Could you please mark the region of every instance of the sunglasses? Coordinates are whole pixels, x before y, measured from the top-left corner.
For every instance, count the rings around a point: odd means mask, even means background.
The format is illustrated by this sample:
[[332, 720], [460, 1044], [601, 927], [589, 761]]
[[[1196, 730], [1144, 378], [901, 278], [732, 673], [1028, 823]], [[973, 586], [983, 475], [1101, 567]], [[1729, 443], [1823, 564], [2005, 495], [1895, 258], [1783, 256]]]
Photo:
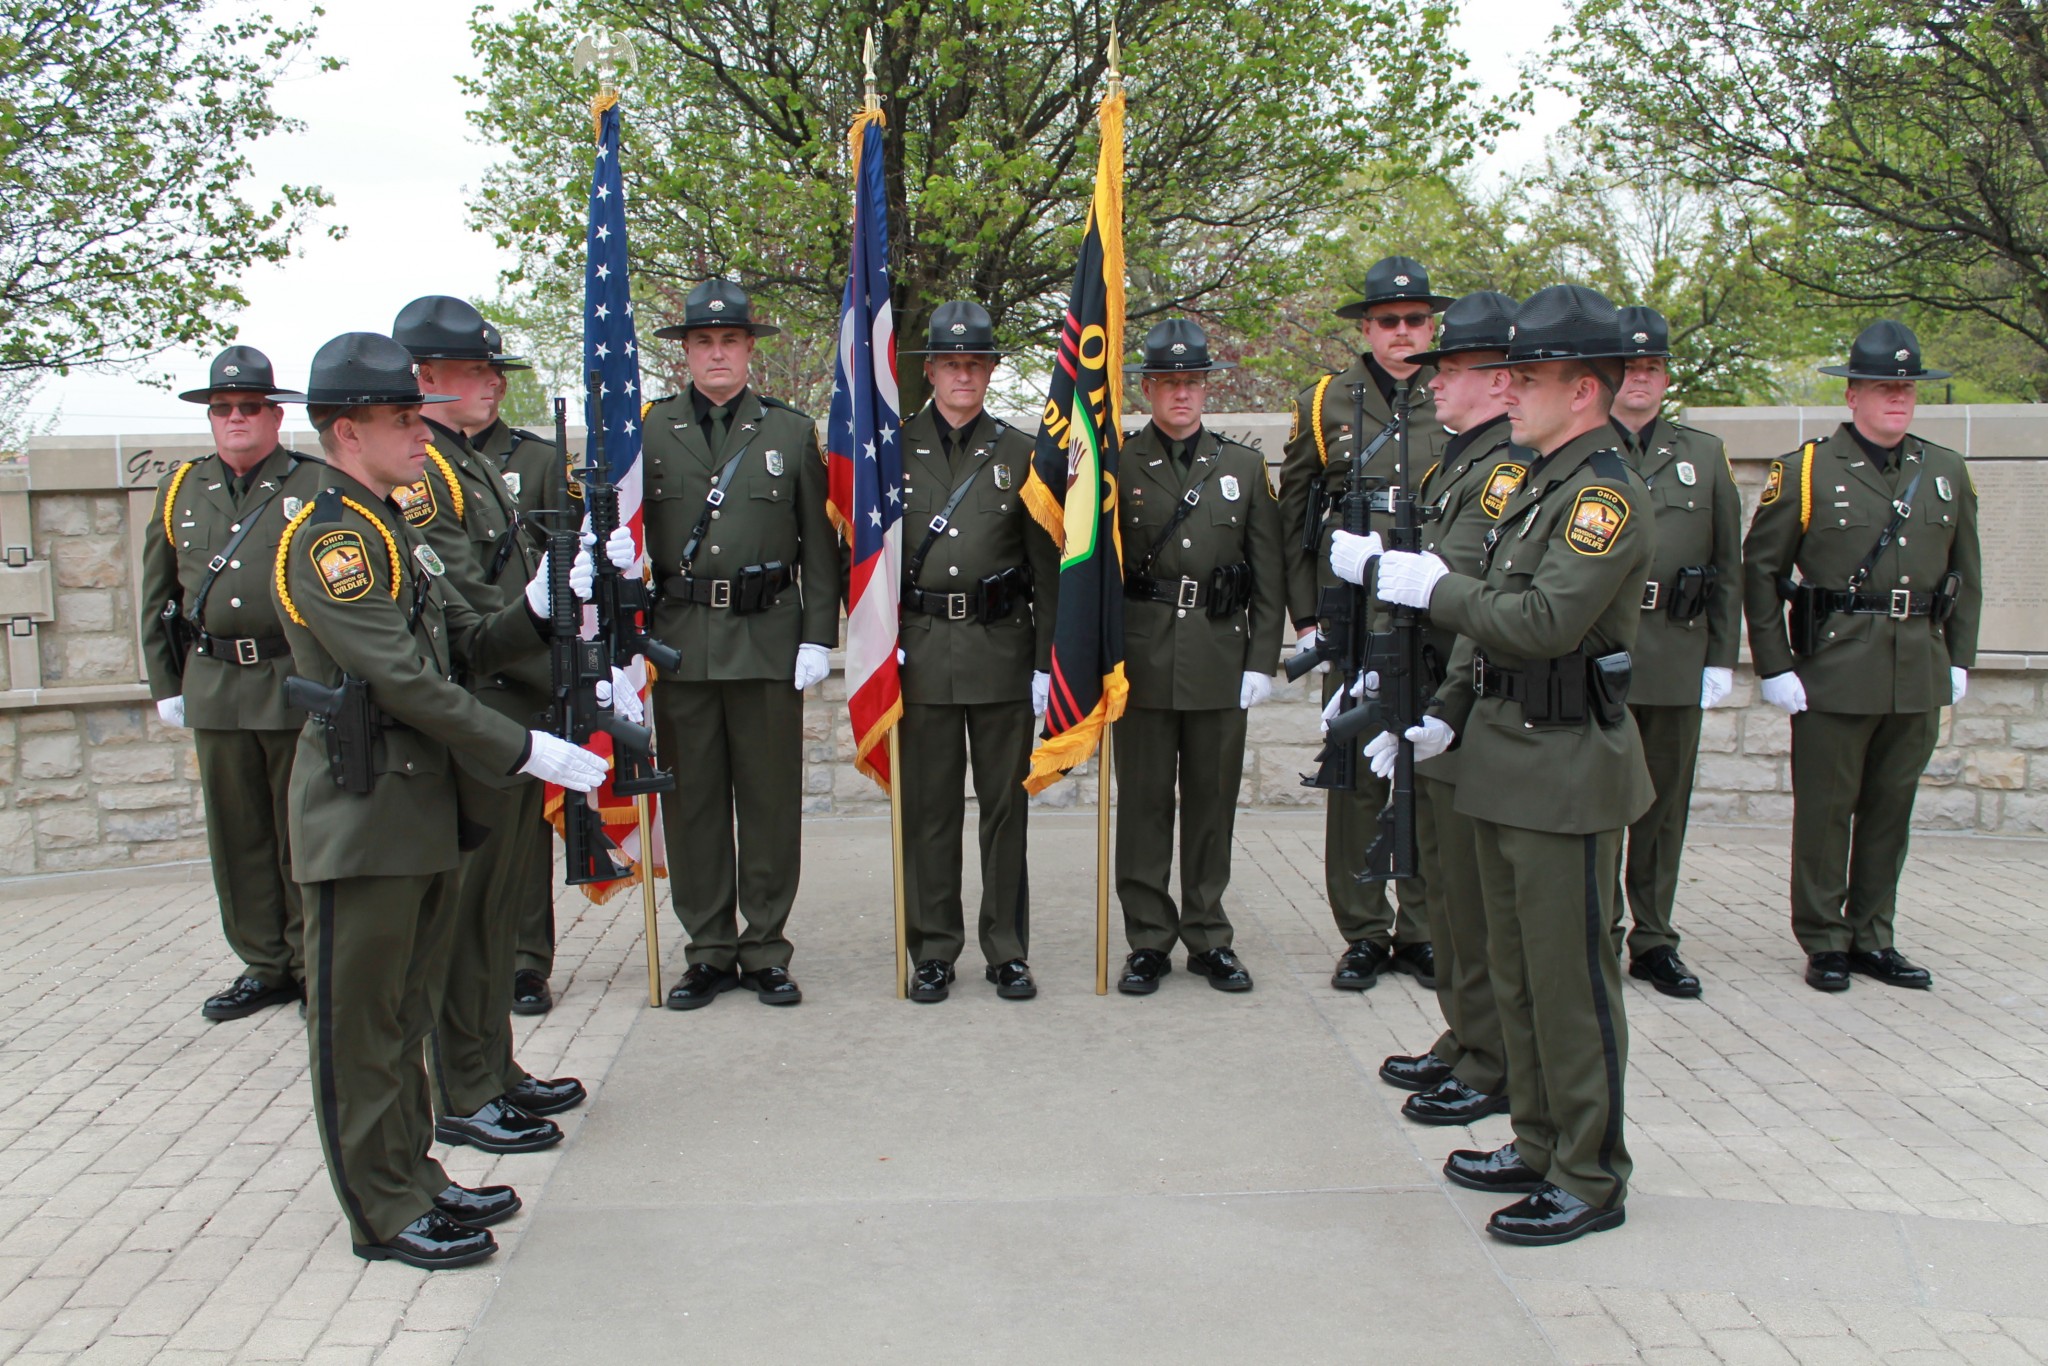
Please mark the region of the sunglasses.
[[1411, 313], [1375, 315], [1367, 319], [1372, 325], [1383, 330], [1394, 330], [1400, 327], [1421, 328], [1432, 320], [1433, 314], [1427, 311], [1409, 312]]
[[208, 404], [208, 413], [215, 418], [226, 418], [235, 413], [252, 418], [257, 417], [273, 406], [266, 400], [245, 400], [237, 402], [216, 401]]

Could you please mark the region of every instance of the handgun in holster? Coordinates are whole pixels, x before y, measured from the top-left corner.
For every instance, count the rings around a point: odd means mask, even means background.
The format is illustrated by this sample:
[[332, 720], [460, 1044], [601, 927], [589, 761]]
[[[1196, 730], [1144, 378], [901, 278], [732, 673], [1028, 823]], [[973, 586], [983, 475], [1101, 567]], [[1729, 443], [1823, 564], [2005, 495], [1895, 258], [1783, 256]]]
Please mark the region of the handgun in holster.
[[1227, 618], [1242, 612], [1250, 602], [1252, 595], [1252, 570], [1248, 562], [1218, 566], [1212, 572], [1209, 584], [1209, 600], [1205, 611], [1211, 619]]
[[385, 716], [371, 701], [366, 680], [343, 673], [339, 687], [327, 688], [295, 674], [286, 678], [283, 689], [286, 702], [321, 719], [331, 777], [345, 792], [367, 796], [375, 786], [374, 743], [386, 724]]
[[180, 601], [172, 597], [165, 602], [157, 617], [160, 628], [164, 634], [170, 654], [172, 672], [182, 680], [185, 670], [187, 653], [196, 641], [196, 629], [183, 612]]
[[1962, 584], [1962, 577], [1959, 572], [1949, 571], [1941, 580], [1934, 591], [1931, 618], [1935, 627], [1944, 626], [1953, 615], [1957, 607]]
[[1032, 578], [1029, 566], [1017, 565], [980, 578], [976, 583], [981, 597], [977, 623], [986, 626], [1007, 619], [1020, 605], [1031, 600]]
[[1679, 622], [1689, 622], [1704, 614], [1716, 590], [1720, 571], [1717, 565], [1708, 564], [1685, 566], [1678, 569], [1673, 577], [1671, 599], [1666, 612], [1670, 619]]
[[1814, 654], [1822, 644], [1825, 625], [1831, 612], [1831, 595], [1818, 585], [1805, 582], [1796, 583], [1787, 576], [1778, 576], [1774, 583], [1779, 598], [1789, 604], [1788, 621], [1789, 643], [1795, 655], [1808, 656]]

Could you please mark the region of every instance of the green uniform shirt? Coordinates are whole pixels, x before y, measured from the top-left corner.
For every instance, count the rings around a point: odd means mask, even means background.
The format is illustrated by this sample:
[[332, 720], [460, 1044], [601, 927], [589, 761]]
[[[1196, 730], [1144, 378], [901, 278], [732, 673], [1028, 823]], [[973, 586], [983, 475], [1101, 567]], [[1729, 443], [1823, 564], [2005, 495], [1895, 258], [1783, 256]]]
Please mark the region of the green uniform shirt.
[[906, 609], [902, 612], [903, 694], [907, 704], [972, 705], [1029, 699], [1032, 671], [1049, 671], [1058, 591], [1058, 549], [1025, 507], [1021, 495], [1034, 449], [1034, 439], [983, 412], [967, 427], [954, 430], [950, 457], [933, 407], [928, 405], [902, 426], [904, 563], [907, 585], [911, 559], [930, 534], [929, 526], [959, 486], [973, 476], [967, 494], [948, 516], [948, 526], [932, 539], [914, 586], [936, 593], [970, 592], [981, 579], [1022, 565], [1032, 570], [1034, 600], [994, 623], [949, 619]]
[[[1732, 668], [1738, 659], [1742, 613], [1742, 506], [1721, 438], [1659, 418], [1622, 444], [1622, 452], [1646, 484], [1656, 527], [1656, 553], [1642, 593], [1649, 600], [1649, 583], [1658, 584], [1655, 606], [1643, 609], [1634, 655], [1630, 702], [1658, 706], [1698, 706], [1704, 669], [1709, 666]], [[1703, 614], [1687, 622], [1674, 621], [1669, 614], [1670, 596], [1680, 567], [1713, 566], [1719, 573]]]
[[[547, 531], [578, 525], [582, 514], [581, 497], [572, 488], [565, 455], [550, 440], [528, 430], [512, 428], [499, 419], [468, 438], [469, 446], [489, 460], [516, 501], [522, 519], [532, 519], [537, 534], [543, 536]], [[535, 520], [535, 512], [566, 510], [572, 516]]]
[[[1270, 674], [1276, 669], [1285, 608], [1279, 510], [1260, 453], [1202, 429], [1192, 437], [1192, 457], [1186, 470], [1170, 455], [1168, 439], [1150, 422], [1124, 445], [1121, 455], [1120, 527], [1125, 575], [1135, 574], [1190, 488], [1200, 485], [1199, 501], [1166, 540], [1146, 572], [1161, 580], [1193, 579], [1204, 591], [1204, 606], [1192, 608], [1130, 598], [1125, 599], [1125, 663], [1130, 707], [1196, 710], [1238, 707], [1244, 672]], [[1206, 591], [1216, 568], [1241, 563], [1251, 565], [1252, 593], [1248, 608], [1219, 619], [1208, 616]]]
[[[1950, 667], [1973, 667], [1983, 600], [1976, 492], [1962, 455], [1908, 433], [1889, 470], [1879, 469], [1845, 423], [1837, 431], [1772, 464], [1763, 495], [1744, 544], [1745, 596], [1753, 661], [1761, 678], [1797, 669], [1812, 708], [1818, 711], [1869, 714], [1920, 712], [1947, 706], [1951, 695]], [[1777, 579], [1794, 576], [1832, 590], [1847, 590], [1849, 578], [1874, 545], [1916, 476], [1910, 515], [1858, 591], [1875, 594], [1932, 592], [1952, 570], [1962, 580], [1953, 616], [1942, 628], [1929, 617], [1834, 613], [1828, 619], [1819, 651], [1801, 660], [1792, 653]]]

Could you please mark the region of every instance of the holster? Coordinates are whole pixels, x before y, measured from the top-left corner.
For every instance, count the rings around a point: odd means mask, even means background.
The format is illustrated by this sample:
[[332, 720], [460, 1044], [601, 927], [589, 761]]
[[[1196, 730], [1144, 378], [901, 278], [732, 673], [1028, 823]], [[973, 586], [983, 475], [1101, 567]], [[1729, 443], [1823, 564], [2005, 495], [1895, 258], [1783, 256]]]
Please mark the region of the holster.
[[1962, 584], [1962, 577], [1958, 572], [1952, 571], [1944, 576], [1934, 591], [1931, 615], [1934, 625], [1943, 627], [1953, 615], [1956, 609]]
[[1253, 588], [1252, 571], [1249, 563], [1241, 562], [1236, 564], [1219, 566], [1211, 573], [1209, 585], [1210, 598], [1206, 608], [1207, 615], [1212, 618], [1226, 618], [1242, 612], [1251, 602]]
[[1592, 716], [1603, 729], [1611, 729], [1620, 725], [1626, 714], [1626, 703], [1632, 677], [1632, 657], [1628, 651], [1617, 651], [1601, 656], [1586, 656], [1586, 696]]
[[1824, 628], [1831, 611], [1829, 592], [1817, 585], [1809, 583], [1795, 583], [1788, 577], [1780, 576], [1776, 581], [1776, 590], [1780, 598], [1789, 604], [1788, 625], [1790, 647], [1796, 655], [1807, 656], [1817, 652], [1824, 638]]
[[285, 702], [315, 715], [322, 725], [330, 773], [336, 785], [353, 794], [368, 795], [375, 786], [374, 745], [377, 735], [387, 726], [387, 717], [370, 701], [367, 681], [345, 673], [338, 688], [327, 688], [295, 674], [284, 681]]
[[163, 631], [170, 654], [172, 670], [181, 680], [185, 671], [187, 655], [196, 638], [196, 629], [184, 615], [179, 601], [174, 598], [166, 601], [158, 615], [159, 628]]
[[1671, 598], [1667, 610], [1669, 618], [1674, 621], [1685, 622], [1693, 620], [1704, 614], [1716, 590], [1720, 571], [1718, 566], [1709, 564], [1680, 567], [1676, 572], [1671, 583]]

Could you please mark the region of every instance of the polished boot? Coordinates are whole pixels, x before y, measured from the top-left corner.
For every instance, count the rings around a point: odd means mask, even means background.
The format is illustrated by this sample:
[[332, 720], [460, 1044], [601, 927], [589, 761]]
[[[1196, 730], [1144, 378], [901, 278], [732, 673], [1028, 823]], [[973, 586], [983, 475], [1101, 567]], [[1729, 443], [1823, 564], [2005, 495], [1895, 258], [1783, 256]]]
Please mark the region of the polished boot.
[[529, 1075], [507, 1090], [502, 1098], [525, 1113], [536, 1116], [548, 1116], [575, 1108], [587, 1098], [587, 1092], [578, 1079], [571, 1077], [543, 1079]]
[[1810, 954], [1805, 979], [1807, 984], [1817, 990], [1828, 992], [1846, 991], [1850, 985], [1849, 955], [1844, 952], [1827, 951]]
[[1020, 958], [985, 968], [986, 981], [996, 984], [998, 998], [1018, 1000], [1035, 998], [1037, 992], [1035, 982], [1025, 960]]
[[1224, 946], [1198, 954], [1190, 954], [1187, 961], [1189, 971], [1208, 978], [1213, 989], [1229, 992], [1244, 992], [1253, 989], [1253, 980], [1248, 971], [1237, 958], [1230, 947]]
[[1534, 1192], [1545, 1184], [1542, 1176], [1522, 1161], [1514, 1144], [1511, 1142], [1494, 1151], [1458, 1150], [1449, 1154], [1443, 1168], [1444, 1175], [1452, 1182], [1471, 1189], [1492, 1192]]
[[1888, 985], [1912, 989], [1929, 989], [1932, 984], [1931, 972], [1907, 959], [1894, 948], [1885, 948], [1869, 952], [1853, 951], [1847, 954], [1847, 964], [1850, 971], [1870, 976]]
[[1388, 966], [1392, 956], [1388, 946], [1375, 942], [1362, 940], [1352, 943], [1339, 960], [1330, 984], [1336, 989], [1360, 991], [1369, 989], [1377, 984], [1379, 974]]
[[1172, 971], [1171, 958], [1163, 951], [1151, 949], [1139, 949], [1128, 955], [1123, 974], [1116, 987], [1122, 994], [1141, 995], [1151, 994], [1157, 990], [1160, 978]]
[[950, 985], [955, 978], [955, 970], [952, 964], [936, 959], [921, 961], [915, 967], [912, 984], [908, 992], [909, 1000], [922, 1003], [938, 1003], [948, 998]]
[[248, 976], [240, 976], [225, 991], [204, 1000], [201, 1015], [208, 1020], [226, 1021], [245, 1017], [267, 1007], [303, 1000], [303, 989], [296, 983], [290, 982], [274, 987]]
[[667, 993], [666, 1003], [668, 1008], [676, 1010], [692, 1010], [708, 1005], [717, 995], [731, 990], [739, 985], [739, 975], [734, 969], [718, 969], [702, 962], [691, 966]]
[[489, 1102], [470, 1116], [441, 1116], [435, 1122], [435, 1138], [443, 1143], [471, 1146], [487, 1152], [509, 1154], [539, 1151], [557, 1145], [564, 1138], [561, 1129], [552, 1121], [531, 1116], [500, 1098]]
[[1509, 1104], [1506, 1094], [1488, 1094], [1479, 1092], [1452, 1075], [1432, 1089], [1412, 1096], [1402, 1105], [1401, 1113], [1408, 1119], [1428, 1125], [1460, 1125], [1472, 1123], [1486, 1116], [1508, 1112]]
[[1419, 1055], [1391, 1055], [1384, 1060], [1379, 1069], [1380, 1079], [1400, 1089], [1419, 1092], [1433, 1088], [1451, 1075], [1453, 1066], [1430, 1053]]
[[547, 1014], [554, 1004], [550, 985], [545, 975], [534, 969], [521, 969], [515, 972], [511, 1010], [513, 1014], [529, 1016]]
[[1514, 1244], [1538, 1246], [1564, 1243], [1589, 1233], [1619, 1227], [1625, 1220], [1625, 1209], [1619, 1206], [1606, 1210], [1597, 1209], [1557, 1186], [1545, 1183], [1525, 1198], [1496, 1212], [1488, 1221], [1487, 1231], [1498, 1239]]
[[434, 1197], [435, 1207], [452, 1221], [473, 1229], [481, 1229], [501, 1222], [515, 1213], [523, 1206], [513, 1186], [497, 1185], [469, 1188], [452, 1184]]
[[1396, 946], [1393, 950], [1389, 965], [1393, 970], [1407, 973], [1415, 977], [1419, 984], [1433, 990], [1437, 985], [1436, 969], [1433, 945], [1427, 942]]
[[784, 968], [777, 966], [763, 968], [741, 974], [739, 984], [754, 991], [759, 1001], [774, 1006], [794, 1006], [802, 1001], [802, 991]]
[[1686, 968], [1676, 950], [1667, 946], [1659, 946], [1630, 961], [1628, 970], [1631, 977], [1648, 981], [1659, 993], [1678, 998], [1697, 998], [1703, 993], [1700, 980]]
[[497, 1243], [489, 1232], [459, 1224], [437, 1208], [408, 1224], [390, 1239], [382, 1243], [353, 1245], [354, 1254], [365, 1260], [396, 1260], [421, 1269], [436, 1270], [470, 1265], [496, 1253]]

